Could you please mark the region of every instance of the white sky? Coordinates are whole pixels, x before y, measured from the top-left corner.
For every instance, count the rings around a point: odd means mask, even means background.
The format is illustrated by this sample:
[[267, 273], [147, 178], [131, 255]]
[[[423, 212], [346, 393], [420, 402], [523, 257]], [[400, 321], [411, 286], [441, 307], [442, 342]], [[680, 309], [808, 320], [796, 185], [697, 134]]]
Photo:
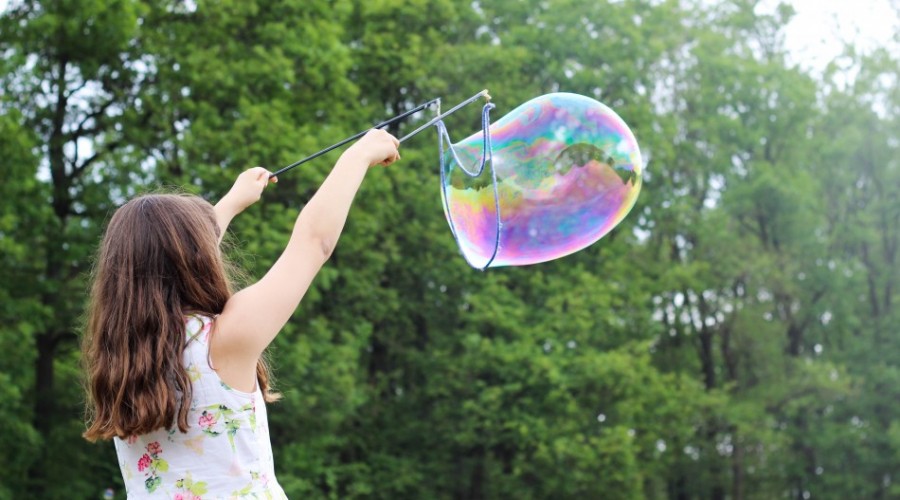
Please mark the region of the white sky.
[[[900, 0], [788, 0], [797, 12], [785, 30], [786, 44], [794, 59], [804, 67], [819, 72], [832, 60], [840, 54], [846, 42], [851, 42], [864, 52], [868, 52], [879, 46], [891, 46], [895, 54], [900, 54], [900, 38], [895, 38], [895, 33], [900, 32], [900, 18], [897, 13], [900, 8]], [[777, 0], [761, 0], [760, 5], [761, 12], [771, 12], [781, 2]]]
[[[900, 0], [785, 0], [793, 5], [797, 14], [786, 29], [786, 42], [789, 49], [794, 55], [795, 61], [812, 70], [819, 71], [831, 60], [840, 53], [845, 42], [852, 41], [863, 51], [868, 51], [877, 46], [891, 45], [896, 53], [900, 53], [900, 40], [894, 34], [900, 32], [900, 19], [897, 12], [900, 8]], [[783, 0], [761, 0], [760, 7], [761, 12], [770, 12]], [[0, 0], [0, 13], [6, 8], [9, 0]]]

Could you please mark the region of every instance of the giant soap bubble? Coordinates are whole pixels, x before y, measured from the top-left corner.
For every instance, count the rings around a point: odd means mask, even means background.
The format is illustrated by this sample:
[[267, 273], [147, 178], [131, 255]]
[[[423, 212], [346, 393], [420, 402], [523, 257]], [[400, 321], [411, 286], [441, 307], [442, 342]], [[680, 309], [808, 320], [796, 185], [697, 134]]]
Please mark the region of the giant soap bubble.
[[[611, 109], [594, 99], [571, 93], [554, 93], [538, 97], [521, 105], [490, 126], [488, 138], [479, 132], [452, 146], [442, 157], [442, 193], [446, 216], [461, 251], [471, 266], [478, 268], [530, 265], [559, 258], [585, 248], [603, 237], [624, 218], [633, 206], [641, 188], [642, 162], [638, 144], [625, 122]], [[487, 167], [478, 172], [483, 152], [487, 157]]]

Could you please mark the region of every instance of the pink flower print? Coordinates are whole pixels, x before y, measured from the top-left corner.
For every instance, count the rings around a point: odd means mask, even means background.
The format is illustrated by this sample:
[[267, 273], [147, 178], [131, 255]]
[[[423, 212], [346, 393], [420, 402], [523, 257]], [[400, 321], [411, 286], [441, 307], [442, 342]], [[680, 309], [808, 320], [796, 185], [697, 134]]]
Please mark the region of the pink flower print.
[[130, 436], [126, 438], [126, 442], [130, 445], [135, 443], [137, 440], [137, 436]]
[[212, 323], [210, 322], [204, 322], [201, 332], [205, 334], [204, 339], [204, 340], [207, 344], [209, 342], [209, 338], [212, 330], [211, 329]]
[[175, 493], [173, 500], [186, 500], [186, 497], [181, 493]]
[[155, 441], [150, 443], [147, 446], [147, 450], [150, 455], [154, 456], [160, 454], [162, 450], [160, 445], [159, 442]]
[[201, 428], [208, 429], [215, 425], [217, 420], [215, 414], [204, 411], [199, 418], [199, 424]]
[[138, 470], [141, 472], [148, 468], [151, 464], [152, 462], [151, 457], [147, 454], [145, 454], [139, 459], [138, 464]]

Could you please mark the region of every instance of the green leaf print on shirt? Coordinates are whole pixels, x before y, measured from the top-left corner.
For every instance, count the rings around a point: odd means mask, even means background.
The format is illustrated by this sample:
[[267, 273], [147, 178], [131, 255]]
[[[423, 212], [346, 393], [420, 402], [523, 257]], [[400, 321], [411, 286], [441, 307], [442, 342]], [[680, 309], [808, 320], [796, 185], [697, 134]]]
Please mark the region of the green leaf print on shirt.
[[256, 418], [255, 404], [251, 402], [251, 404], [244, 407], [241, 409], [248, 409], [247, 406], [249, 406], [249, 422], [251, 430], [255, 432], [257, 423]]
[[162, 479], [156, 475], [152, 477], [148, 477], [145, 481], [145, 487], [149, 493], [154, 493], [156, 489], [161, 485]]
[[[230, 496], [233, 498], [247, 498], [255, 488], [263, 487], [264, 500], [273, 500], [275, 499], [270, 488], [269, 489], [267, 479], [261, 473], [254, 471], [250, 471], [251, 477], [251, 482], [246, 486], [240, 490], [233, 491]], [[253, 498], [259, 498], [258, 493], [253, 493]]]
[[[198, 497], [208, 492], [208, 486], [206, 482], [202, 481], [194, 482], [190, 473], [188, 472], [185, 477], [176, 481], [175, 485], [178, 494], [190, 493], [192, 496], [182, 496], [182, 498], [187, 498]], [[179, 498], [177, 494], [175, 498]]]
[[249, 495], [252, 490], [253, 485], [252, 482], [240, 490], [233, 491], [231, 494], [231, 498], [241, 498]]
[[236, 410], [231, 409], [224, 405], [210, 405], [204, 409], [198, 420], [198, 424], [204, 434], [212, 437], [216, 437], [226, 433], [233, 451], [236, 451], [234, 441], [234, 437], [245, 422], [242, 417], [247, 414], [246, 420], [251, 430], [255, 431], [256, 426], [255, 405], [252, 401]]
[[198, 367], [192, 363], [188, 365], [187, 371], [188, 375], [191, 382], [195, 382], [199, 381], [201, 377], [201, 373]]

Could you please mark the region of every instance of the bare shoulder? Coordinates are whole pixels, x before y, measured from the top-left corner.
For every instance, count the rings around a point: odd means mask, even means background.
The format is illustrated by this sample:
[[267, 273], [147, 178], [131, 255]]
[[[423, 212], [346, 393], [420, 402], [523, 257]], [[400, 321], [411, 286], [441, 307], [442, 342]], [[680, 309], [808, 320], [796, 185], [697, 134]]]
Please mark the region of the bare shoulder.
[[251, 321], [245, 322], [227, 307], [214, 321], [209, 344], [210, 362], [222, 381], [235, 389], [246, 392], [252, 392], [256, 385], [256, 367], [263, 349], [258, 350], [245, 337], [255, 333], [246, 329], [246, 325], [252, 325]]

